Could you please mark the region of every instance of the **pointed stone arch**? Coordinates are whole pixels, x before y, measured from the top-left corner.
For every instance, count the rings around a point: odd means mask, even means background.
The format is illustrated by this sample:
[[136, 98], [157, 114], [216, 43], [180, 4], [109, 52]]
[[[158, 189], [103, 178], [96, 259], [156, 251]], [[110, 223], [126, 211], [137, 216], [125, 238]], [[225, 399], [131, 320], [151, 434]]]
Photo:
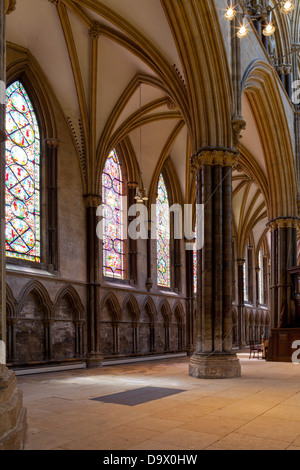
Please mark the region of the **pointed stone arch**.
[[56, 310], [60, 301], [66, 299], [69, 303], [73, 312], [74, 320], [81, 320], [83, 319], [84, 309], [80, 298], [77, 292], [74, 288], [74, 287], [69, 284], [60, 289], [60, 290], [57, 294], [54, 303], [53, 312], [55, 313]]
[[130, 315], [133, 322], [138, 322], [140, 319], [140, 308], [136, 298], [133, 294], [128, 294], [125, 298], [122, 305], [122, 313], [127, 309]]
[[104, 296], [101, 302], [100, 307], [100, 313], [106, 305], [107, 307], [108, 305], [112, 320], [116, 322], [121, 321], [121, 311], [119, 302], [115, 294], [111, 291], [108, 291]]
[[285, 217], [297, 216], [297, 184], [294, 160], [294, 155], [291, 135], [289, 129], [288, 121], [283, 102], [281, 98], [278, 79], [272, 67], [268, 64], [259, 60], [252, 62], [245, 72], [242, 83], [244, 92], [249, 104], [252, 113], [256, 120], [265, 159], [270, 198], [270, 203], [268, 209], [268, 216], [272, 220], [278, 217]]
[[16, 317], [17, 313], [17, 302], [12, 292], [12, 290], [8, 284], [6, 284], [6, 315], [7, 319], [14, 318]]
[[41, 318], [46, 319], [51, 319], [53, 305], [49, 295], [45, 287], [40, 281], [33, 279], [26, 284], [22, 290], [18, 298], [18, 307], [17, 312], [18, 318], [23, 307], [29, 295], [32, 294], [36, 298], [38, 306], [41, 311]]
[[157, 312], [155, 304], [153, 300], [149, 295], [148, 297], [146, 297], [142, 304], [141, 311], [141, 312], [145, 312], [148, 317], [150, 322], [153, 324], [155, 323], [157, 315]]
[[171, 322], [172, 318], [172, 311], [169, 302], [164, 298], [161, 302], [159, 306], [158, 311], [162, 316], [163, 319], [166, 324], [168, 324]]

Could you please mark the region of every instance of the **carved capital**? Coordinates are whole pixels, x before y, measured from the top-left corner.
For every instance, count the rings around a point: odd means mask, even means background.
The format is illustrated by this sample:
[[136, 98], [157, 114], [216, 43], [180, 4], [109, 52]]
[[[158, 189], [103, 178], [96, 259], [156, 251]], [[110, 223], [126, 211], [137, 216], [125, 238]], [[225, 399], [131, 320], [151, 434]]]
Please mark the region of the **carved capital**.
[[136, 182], [128, 182], [128, 188], [131, 189], [136, 189], [138, 187], [138, 183]]
[[101, 31], [101, 25], [97, 22], [95, 21], [89, 30], [89, 34], [91, 38], [92, 39], [97, 40], [99, 38]]
[[245, 259], [238, 259], [237, 262], [238, 266], [239, 266], [243, 267], [246, 261]]
[[239, 155], [236, 151], [229, 149], [203, 149], [198, 152], [192, 156], [190, 161], [191, 163], [192, 170], [199, 171], [203, 166], [208, 165], [214, 166], [233, 167], [237, 163]]
[[56, 138], [48, 138], [50, 139], [46, 139], [46, 143], [48, 146], [49, 147], [54, 148], [58, 148], [59, 144], [59, 140]]
[[102, 204], [102, 198], [100, 195], [94, 194], [89, 194], [84, 196], [84, 199], [86, 207], [92, 207], [96, 208], [100, 205]]
[[271, 231], [272, 231], [283, 228], [289, 228], [298, 229], [300, 225], [300, 218], [296, 217], [281, 217], [283, 218], [278, 218], [271, 221], [267, 224], [269, 227]]
[[16, 7], [16, 0], [5, 0], [5, 13], [8, 14], [13, 13], [11, 12], [15, 11]]

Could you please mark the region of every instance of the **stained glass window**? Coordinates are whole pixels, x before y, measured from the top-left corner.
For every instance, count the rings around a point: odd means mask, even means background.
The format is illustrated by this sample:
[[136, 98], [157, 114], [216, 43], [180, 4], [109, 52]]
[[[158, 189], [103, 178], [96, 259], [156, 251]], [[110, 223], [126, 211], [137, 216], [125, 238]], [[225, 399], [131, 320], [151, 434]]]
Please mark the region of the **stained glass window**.
[[259, 288], [259, 302], [260, 304], [264, 304], [264, 271], [263, 254], [263, 250], [261, 249], [259, 253], [259, 282], [258, 280]]
[[197, 251], [194, 247], [193, 254], [193, 283], [194, 293], [197, 293]]
[[6, 191], [5, 195], [6, 201], [6, 256], [36, 262], [40, 262], [40, 134], [37, 119], [28, 95], [21, 83], [17, 80], [6, 89], [6, 131], [7, 135], [6, 148]]
[[157, 286], [170, 287], [170, 222], [169, 203], [167, 189], [162, 175], [160, 175], [158, 183], [156, 205], [156, 214], [157, 232], [156, 236], [157, 240]]
[[247, 263], [244, 263], [243, 268], [243, 283], [244, 297], [244, 301], [247, 302], [248, 302], [248, 288], [247, 283], [248, 281], [247, 276], [248, 270], [246, 264]]
[[[193, 288], [195, 295], [197, 292], [197, 254], [196, 243], [195, 243], [193, 251]], [[195, 232], [197, 235], [197, 225], [195, 228]]]
[[103, 221], [103, 268], [104, 276], [117, 279], [124, 279], [124, 248], [123, 225], [123, 202], [122, 198], [123, 194], [123, 186], [121, 168], [118, 156], [114, 149], [108, 157], [106, 161], [102, 176], [102, 200], [104, 208]]

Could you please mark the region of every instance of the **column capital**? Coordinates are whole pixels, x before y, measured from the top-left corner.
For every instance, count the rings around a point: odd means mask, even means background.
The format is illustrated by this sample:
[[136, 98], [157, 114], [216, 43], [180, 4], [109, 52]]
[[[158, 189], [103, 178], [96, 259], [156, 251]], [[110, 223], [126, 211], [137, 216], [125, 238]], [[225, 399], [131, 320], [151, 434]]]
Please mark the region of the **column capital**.
[[239, 154], [238, 150], [219, 147], [214, 148], [207, 147], [197, 151], [190, 159], [191, 166], [194, 171], [197, 171], [206, 165], [228, 167], [232, 167], [238, 162]]
[[49, 138], [45, 139], [45, 141], [48, 146], [49, 147], [54, 148], [58, 148], [59, 144], [59, 142], [60, 142], [58, 138], [52, 137], [54, 138]]
[[237, 262], [238, 266], [244, 266], [244, 265], [246, 261], [245, 259], [238, 259]]
[[273, 231], [280, 228], [299, 228], [300, 226], [300, 218], [298, 217], [281, 217], [274, 219], [267, 224], [271, 231]]
[[129, 189], [136, 189], [138, 187], [138, 183], [136, 182], [128, 182], [127, 184]]
[[292, 65], [288, 64], [284, 65], [284, 73], [287, 74], [291, 74], [292, 72]]
[[102, 198], [100, 195], [96, 194], [86, 194], [88, 195], [84, 195], [84, 199], [86, 207], [97, 207], [102, 204]]

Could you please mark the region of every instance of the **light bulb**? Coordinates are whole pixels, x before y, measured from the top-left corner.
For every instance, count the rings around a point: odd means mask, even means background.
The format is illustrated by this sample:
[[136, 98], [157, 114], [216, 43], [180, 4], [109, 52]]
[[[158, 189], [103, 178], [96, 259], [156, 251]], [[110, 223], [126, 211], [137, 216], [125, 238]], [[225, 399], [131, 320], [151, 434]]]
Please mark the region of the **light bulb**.
[[237, 13], [237, 11], [231, 6], [229, 6], [226, 12], [225, 17], [227, 20], [231, 21], [236, 17]]
[[293, 11], [295, 6], [293, 1], [285, 1], [284, 4], [281, 9], [281, 12], [285, 14], [288, 14]]
[[273, 35], [276, 29], [275, 26], [270, 23], [268, 24], [267, 24], [265, 28], [264, 27], [263, 32], [264, 36], [268, 37], [269, 36]]
[[239, 31], [237, 32], [237, 36], [241, 39], [247, 36], [249, 31], [246, 27], [245, 23], [245, 19], [243, 19], [243, 23], [240, 27]]

